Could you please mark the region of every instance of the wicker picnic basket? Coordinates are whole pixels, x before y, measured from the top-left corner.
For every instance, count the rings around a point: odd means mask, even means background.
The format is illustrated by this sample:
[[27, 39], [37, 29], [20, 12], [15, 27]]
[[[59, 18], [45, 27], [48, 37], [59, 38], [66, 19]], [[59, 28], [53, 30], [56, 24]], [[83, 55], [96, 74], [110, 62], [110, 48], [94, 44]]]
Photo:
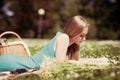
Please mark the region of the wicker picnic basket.
[[[16, 33], [12, 31], [5, 31], [7, 32], [2, 32], [4, 33], [0, 34], [0, 55], [5, 54], [16, 54], [20, 56], [25, 56], [26, 57], [31, 56], [30, 52], [29, 52], [28, 48], [25, 43], [20, 36]], [[5, 35], [8, 35], [9, 34], [13, 35], [17, 37], [18, 38], [14, 40], [16, 41], [8, 41], [7, 43], [7, 39], [1, 38]]]

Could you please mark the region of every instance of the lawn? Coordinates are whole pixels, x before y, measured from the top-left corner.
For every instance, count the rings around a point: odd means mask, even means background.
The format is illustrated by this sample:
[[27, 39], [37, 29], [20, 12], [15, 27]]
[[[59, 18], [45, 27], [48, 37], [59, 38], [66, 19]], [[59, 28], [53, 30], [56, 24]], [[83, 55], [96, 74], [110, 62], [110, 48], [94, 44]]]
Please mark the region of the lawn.
[[[30, 74], [32, 75], [21, 76], [15, 79], [16, 80], [119, 80], [120, 78], [120, 41], [114, 41], [110, 40], [104, 41], [92, 40], [88, 40], [84, 42], [83, 42], [80, 49], [81, 54], [80, 55], [81, 58], [106, 58], [108, 59], [110, 64], [108, 65], [93, 65], [91, 64], [79, 65], [72, 63], [65, 61], [67, 62], [57, 62], [59, 61], [49, 59], [46, 65], [42, 66], [42, 70], [43, 70], [41, 74], [36, 75]], [[28, 46], [32, 55], [36, 53], [47, 44], [49, 40], [30, 39], [24, 39], [24, 40]]]

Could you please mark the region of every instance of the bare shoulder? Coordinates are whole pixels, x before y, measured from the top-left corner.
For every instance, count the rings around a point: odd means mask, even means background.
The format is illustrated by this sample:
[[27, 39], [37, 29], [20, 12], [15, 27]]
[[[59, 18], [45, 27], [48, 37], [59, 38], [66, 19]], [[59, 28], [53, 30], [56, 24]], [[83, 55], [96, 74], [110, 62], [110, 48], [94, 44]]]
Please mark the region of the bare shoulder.
[[67, 34], [63, 33], [57, 38], [58, 42], [60, 40], [62, 40], [66, 42], [67, 41], [69, 41], [69, 36]]
[[[67, 34], [63, 33], [61, 34], [60, 34], [56, 40], [54, 47], [54, 50], [57, 50], [55, 49], [59, 47], [59, 51], [60, 49], [60, 47], [65, 49], [69, 44], [69, 36]], [[58, 47], [58, 45], [59, 45], [59, 46]]]

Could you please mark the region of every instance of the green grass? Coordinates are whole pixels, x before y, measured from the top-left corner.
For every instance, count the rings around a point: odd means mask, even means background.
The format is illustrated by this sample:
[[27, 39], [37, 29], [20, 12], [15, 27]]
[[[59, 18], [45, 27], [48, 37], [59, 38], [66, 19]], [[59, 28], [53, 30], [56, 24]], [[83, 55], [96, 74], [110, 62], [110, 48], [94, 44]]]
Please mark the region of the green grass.
[[[98, 58], [105, 57], [109, 59], [110, 63], [110, 65], [108, 66], [100, 65], [102, 66], [94, 65], [77, 65], [73, 63], [65, 62], [59, 62], [55, 60], [51, 61], [50, 59], [45, 66], [42, 66], [42, 74], [36, 75], [30, 74], [32, 75], [22, 76], [15, 79], [16, 80], [119, 80], [120, 78], [120, 41], [91, 41], [89, 40], [82, 43], [80, 50], [81, 54], [80, 53], [80, 57], [85, 58]], [[47, 44], [49, 40], [30, 39], [24, 39], [24, 40], [28, 46], [32, 55], [36, 53]], [[113, 62], [116, 61], [116, 63]]]

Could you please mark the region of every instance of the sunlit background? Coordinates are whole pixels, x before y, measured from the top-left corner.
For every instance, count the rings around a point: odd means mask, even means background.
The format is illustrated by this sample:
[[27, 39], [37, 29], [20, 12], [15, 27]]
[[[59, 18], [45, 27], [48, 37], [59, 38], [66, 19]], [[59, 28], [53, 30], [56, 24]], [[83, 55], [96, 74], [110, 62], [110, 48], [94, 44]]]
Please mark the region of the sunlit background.
[[68, 19], [72, 16], [77, 15], [81, 15], [85, 17], [88, 21], [90, 24], [90, 28], [89, 33], [87, 36], [88, 39], [99, 39], [106, 40], [104, 39], [116, 40], [120, 40], [120, 8], [120, 0], [0, 0], [0, 33], [1, 33], [5, 31], [13, 31], [18, 33], [21, 37], [26, 38], [52, 38], [55, 34], [58, 31], [62, 31], [65, 24]]

